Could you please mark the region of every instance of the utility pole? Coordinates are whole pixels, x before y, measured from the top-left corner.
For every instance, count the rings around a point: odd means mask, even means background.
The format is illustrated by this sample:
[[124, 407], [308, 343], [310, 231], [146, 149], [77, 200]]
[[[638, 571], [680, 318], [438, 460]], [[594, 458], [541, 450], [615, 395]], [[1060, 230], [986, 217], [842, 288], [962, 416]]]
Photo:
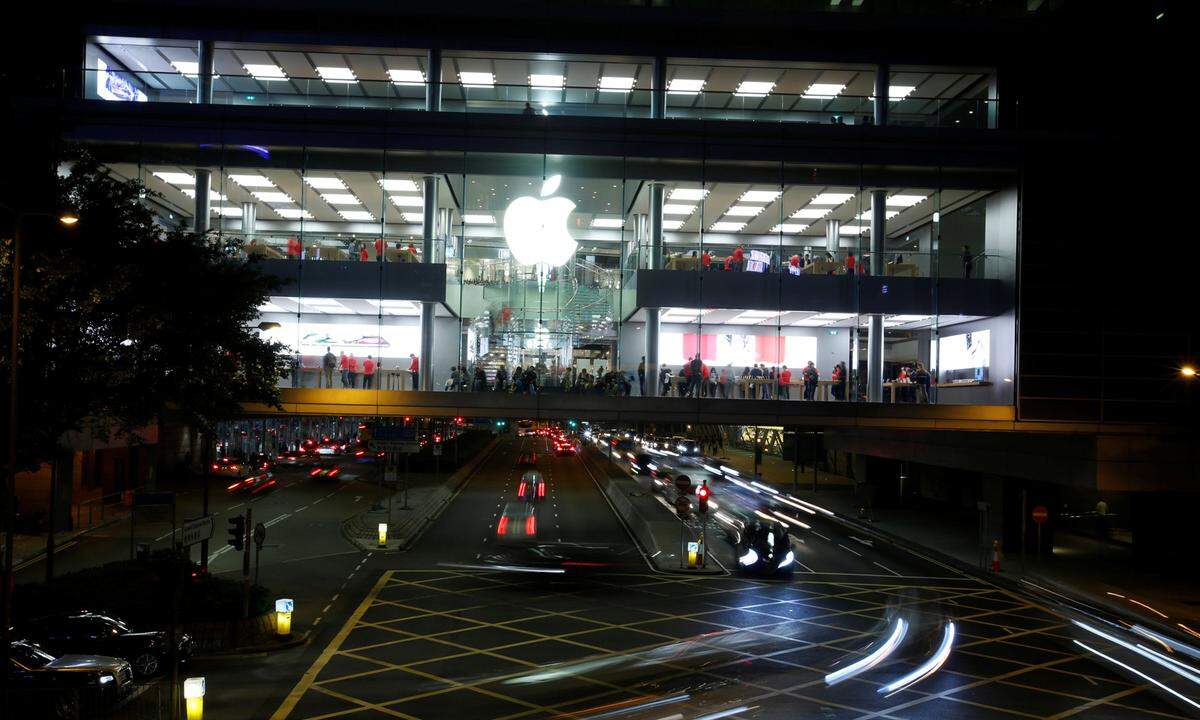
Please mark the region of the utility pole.
[[[209, 457], [212, 453], [213, 443], [211, 433], [204, 433], [202, 447], [202, 471], [201, 475], [203, 487], [202, 492], [202, 516], [206, 518], [209, 514], [209, 472], [211, 465]], [[209, 539], [203, 539], [200, 544], [200, 566], [202, 572], [207, 573], [208, 569], [209, 549]]]

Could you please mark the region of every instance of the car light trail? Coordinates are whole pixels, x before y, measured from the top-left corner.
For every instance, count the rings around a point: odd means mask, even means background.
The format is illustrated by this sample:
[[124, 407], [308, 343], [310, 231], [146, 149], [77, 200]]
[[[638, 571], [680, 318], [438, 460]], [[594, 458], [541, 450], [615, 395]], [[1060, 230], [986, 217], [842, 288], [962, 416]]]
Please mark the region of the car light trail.
[[1138, 676], [1150, 682], [1195, 708], [1200, 709], [1200, 704], [1172, 689], [1157, 680], [1127, 664], [1120, 661], [1093, 648], [1078, 640], [1073, 640], [1077, 645], [1110, 662], [1129, 671]]
[[789, 506], [802, 511], [811, 515], [815, 515], [816, 511], [809, 508], [796, 502], [791, 501], [786, 498], [777, 495], [775, 499], [788, 505]]
[[612, 717], [622, 716], [633, 712], [655, 708], [688, 700], [691, 695], [685, 694], [654, 700], [634, 705], [622, 706], [639, 698], [621, 703], [614, 703], [606, 707], [617, 707], [615, 709], [581, 718], [580, 720], [599, 720]]
[[951, 621], [946, 624], [942, 640], [937, 650], [926, 662], [908, 674], [877, 690], [882, 694], [890, 694], [915, 684], [935, 673], [945, 662], [951, 653], [956, 632], [955, 624]]
[[786, 515], [778, 511], [771, 511], [774, 515], [781, 519], [786, 523], [798, 525], [807, 530], [811, 530], [811, 526], [799, 520]]
[[743, 566], [743, 567], [755, 564], [758, 561], [759, 557], [756, 551], [752, 547], [746, 551], [746, 553], [738, 558], [739, 565]]
[[711, 466], [706, 464], [702, 464], [702, 467], [707, 471], [711, 473], [716, 475], [720, 475], [721, 473], [719, 468], [715, 468]]
[[713, 713], [695, 718], [694, 720], [718, 720], [738, 714], [747, 712], [753, 708], [746, 706], [740, 706], [738, 707], [729, 709]]
[[726, 474], [728, 474], [736, 477], [740, 477], [740, 473], [736, 470], [732, 468], [726, 467], [722, 467], [722, 471]]
[[[760, 517], [770, 522], [780, 522], [777, 518], [762, 512], [756, 509], [754, 513]], [[786, 528], [788, 524], [785, 522], [784, 524]]]
[[832, 685], [855, 676], [873, 667], [890, 655], [901, 643], [907, 631], [907, 622], [901, 618], [896, 620], [896, 625], [888, 639], [874, 651], [865, 657], [841, 669], [828, 674], [824, 677], [827, 685]]
[[835, 516], [833, 512], [818, 505], [795, 497], [787, 494], [787, 497], [795, 501], [812, 508], [825, 515], [830, 517]]
[[777, 569], [782, 569], [787, 567], [791, 565], [795, 560], [794, 550], [789, 550], [782, 561], [781, 561], [777, 567]]
[[1140, 644], [1136, 646], [1110, 634], [1090, 626], [1075, 619], [1074, 624], [1083, 629], [1131, 651], [1175, 673], [1196, 684], [1200, 685], [1200, 672], [1189, 666], [1165, 656]]
[[507, 526], [510, 519], [506, 516], [500, 518], [500, 520], [496, 530], [497, 535], [506, 535]]
[[773, 495], [779, 495], [780, 493], [776, 490], [756, 481], [751, 481], [751, 484]]
[[744, 489], [748, 490], [757, 494], [762, 494], [759, 490], [741, 481], [734, 478], [727, 478], [736, 485]]

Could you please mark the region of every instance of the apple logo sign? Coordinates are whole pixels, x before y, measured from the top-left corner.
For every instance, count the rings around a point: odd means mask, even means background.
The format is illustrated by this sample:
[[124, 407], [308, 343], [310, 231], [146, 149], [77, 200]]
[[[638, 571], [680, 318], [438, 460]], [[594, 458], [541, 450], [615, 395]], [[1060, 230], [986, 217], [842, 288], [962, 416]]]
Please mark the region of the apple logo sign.
[[504, 212], [503, 229], [506, 242], [514, 258], [522, 264], [556, 267], [567, 263], [573, 256], [578, 246], [567, 229], [567, 217], [575, 207], [574, 201], [561, 197], [551, 197], [561, 183], [561, 175], [556, 174], [546, 179], [541, 188], [541, 197], [521, 196], [510, 203]]

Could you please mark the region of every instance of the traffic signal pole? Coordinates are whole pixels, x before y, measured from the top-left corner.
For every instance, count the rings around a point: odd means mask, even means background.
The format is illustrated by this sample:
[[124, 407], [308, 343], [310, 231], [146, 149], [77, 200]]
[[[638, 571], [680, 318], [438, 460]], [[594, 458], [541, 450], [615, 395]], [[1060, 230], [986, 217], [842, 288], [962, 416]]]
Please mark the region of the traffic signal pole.
[[[243, 536], [243, 592], [242, 613], [243, 619], [248, 619], [249, 615], [250, 571], [250, 543], [245, 541]], [[246, 513], [245, 518], [244, 531], [252, 527], [252, 507], [248, 507]]]

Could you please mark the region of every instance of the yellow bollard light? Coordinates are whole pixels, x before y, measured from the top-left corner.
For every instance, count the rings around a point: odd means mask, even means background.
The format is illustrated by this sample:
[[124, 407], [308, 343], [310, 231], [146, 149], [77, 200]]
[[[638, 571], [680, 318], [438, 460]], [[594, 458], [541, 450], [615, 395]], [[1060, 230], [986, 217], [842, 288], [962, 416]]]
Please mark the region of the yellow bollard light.
[[203, 703], [205, 692], [205, 677], [192, 677], [185, 679], [183, 686], [183, 693], [186, 705], [186, 716], [187, 720], [202, 720], [203, 716]]
[[388, 535], [388, 527], [387, 523], [379, 523], [377, 528], [378, 532], [378, 544], [381, 548], [386, 546]]
[[292, 615], [294, 608], [294, 603], [293, 599], [277, 599], [275, 605], [277, 625], [277, 634], [281, 636], [286, 636], [291, 634]]

